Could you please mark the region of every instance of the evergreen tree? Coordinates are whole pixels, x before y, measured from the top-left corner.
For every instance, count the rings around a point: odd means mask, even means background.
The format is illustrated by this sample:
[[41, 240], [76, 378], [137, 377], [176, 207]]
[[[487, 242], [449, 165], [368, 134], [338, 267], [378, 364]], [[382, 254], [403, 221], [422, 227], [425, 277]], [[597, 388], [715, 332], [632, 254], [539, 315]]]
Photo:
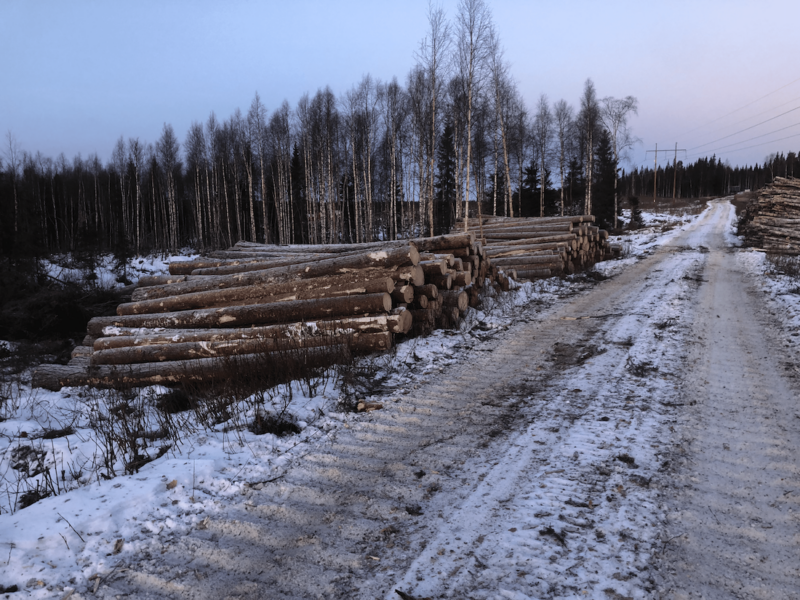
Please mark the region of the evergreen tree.
[[610, 139], [607, 131], [603, 130], [600, 134], [596, 150], [595, 179], [593, 186], [593, 206], [598, 225], [603, 228], [612, 228], [614, 223], [614, 193], [615, 163]]
[[438, 149], [437, 163], [438, 173], [435, 186], [436, 190], [434, 212], [434, 235], [448, 233], [455, 221], [456, 183], [456, 157], [454, 139], [454, 132], [452, 122], [447, 122]]

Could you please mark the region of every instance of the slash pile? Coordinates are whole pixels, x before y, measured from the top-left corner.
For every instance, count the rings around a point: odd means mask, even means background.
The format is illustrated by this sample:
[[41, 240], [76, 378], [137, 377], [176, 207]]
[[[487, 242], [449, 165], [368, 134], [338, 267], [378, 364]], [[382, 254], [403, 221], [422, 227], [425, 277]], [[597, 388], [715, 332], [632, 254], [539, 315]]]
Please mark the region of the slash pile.
[[469, 305], [478, 305], [478, 288], [489, 273], [482, 247], [471, 232], [429, 238], [364, 244], [278, 246], [243, 242], [196, 260], [170, 263], [168, 275], [141, 278], [130, 303], [119, 305], [116, 316], [91, 319], [83, 345], [75, 349], [69, 365], [43, 365], [34, 373], [33, 386], [56, 390], [69, 385], [89, 385], [97, 387], [140, 386], [224, 377], [234, 356], [237, 364], [252, 362], [254, 368], [274, 358], [273, 364], [324, 367], [347, 360], [351, 355], [389, 350], [395, 335], [425, 335], [437, 327], [454, 327]]
[[773, 252], [794, 255], [800, 254], [800, 178], [780, 178], [776, 177], [771, 185], [759, 191], [757, 198], [747, 206], [740, 220], [739, 232], [744, 234], [747, 245]]
[[[590, 268], [597, 262], [619, 256], [619, 249], [612, 248], [608, 241], [608, 232], [592, 225], [595, 219], [593, 214], [561, 217], [526, 218], [486, 217], [481, 220], [472, 217], [468, 223], [468, 230], [478, 236], [485, 248], [485, 253], [493, 266], [516, 279], [536, 279], [561, 274], [569, 274]], [[463, 228], [463, 221], [453, 229]]]

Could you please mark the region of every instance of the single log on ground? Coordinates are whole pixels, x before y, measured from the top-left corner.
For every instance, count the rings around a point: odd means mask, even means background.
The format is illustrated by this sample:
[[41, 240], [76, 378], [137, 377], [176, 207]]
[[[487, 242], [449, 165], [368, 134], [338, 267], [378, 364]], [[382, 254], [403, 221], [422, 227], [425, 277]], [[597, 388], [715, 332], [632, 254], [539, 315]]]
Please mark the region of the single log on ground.
[[262, 304], [307, 299], [346, 296], [358, 294], [392, 292], [395, 287], [393, 280], [387, 276], [365, 281], [346, 281], [339, 284], [336, 277], [312, 280], [302, 280], [269, 285], [259, 285], [198, 292], [169, 297], [122, 304], [117, 307], [117, 315], [149, 314], [206, 308], [248, 304]]
[[140, 327], [189, 328], [231, 327], [254, 324], [285, 323], [329, 317], [342, 316], [352, 316], [365, 313], [388, 312], [391, 308], [391, 296], [387, 293], [380, 294], [367, 294], [346, 297], [291, 301], [257, 305], [238, 306], [175, 312], [152, 315], [130, 315], [110, 317], [96, 317], [90, 320], [86, 330], [91, 334], [99, 335], [106, 326]]
[[34, 370], [31, 386], [56, 391], [67, 386], [89, 386], [103, 388], [122, 388], [155, 385], [166, 385], [188, 381], [198, 381], [227, 378], [250, 370], [274, 384], [292, 380], [310, 369], [326, 368], [334, 364], [349, 361], [350, 355], [348, 347], [342, 344], [302, 350], [264, 354], [243, 355], [234, 357], [201, 359], [115, 366], [111, 365], [101, 365], [85, 367], [64, 365], [43, 365]]

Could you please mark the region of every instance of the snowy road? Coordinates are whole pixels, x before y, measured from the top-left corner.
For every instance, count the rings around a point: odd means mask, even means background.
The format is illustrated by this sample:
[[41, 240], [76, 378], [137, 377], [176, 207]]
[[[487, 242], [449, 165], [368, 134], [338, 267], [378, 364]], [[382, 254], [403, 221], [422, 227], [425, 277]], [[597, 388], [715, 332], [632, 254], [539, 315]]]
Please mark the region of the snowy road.
[[704, 597], [797, 597], [800, 581], [797, 569], [800, 499], [795, 455], [799, 445], [796, 397], [783, 364], [790, 360], [772, 334], [770, 316], [755, 299], [728, 248], [732, 206], [715, 202], [698, 220], [623, 272], [541, 313], [531, 308], [512, 326], [495, 337], [467, 334], [458, 346], [458, 362], [423, 376], [414, 388], [385, 397], [384, 408], [348, 421], [312, 445], [277, 480], [245, 490], [241, 498], [185, 536], [164, 536], [161, 551], [139, 556], [98, 592], [102, 595], [128, 594], [138, 598], [401, 598], [396, 590], [415, 598], [668, 598], [698, 592]]

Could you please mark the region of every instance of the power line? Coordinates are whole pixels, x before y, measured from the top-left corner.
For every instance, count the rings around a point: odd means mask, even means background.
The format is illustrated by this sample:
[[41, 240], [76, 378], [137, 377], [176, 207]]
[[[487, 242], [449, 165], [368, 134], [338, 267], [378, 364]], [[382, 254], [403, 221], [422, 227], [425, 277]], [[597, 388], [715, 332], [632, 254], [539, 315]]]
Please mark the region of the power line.
[[696, 147], [691, 148], [688, 150], [695, 150], [715, 143], [729, 138], [754, 128], [797, 110], [800, 110], [800, 106], [795, 107], [795, 108], [760, 122], [756, 124], [736, 132], [723, 137], [716, 140], [711, 141]]
[[715, 149], [714, 151], [722, 150], [745, 143], [770, 135], [795, 127], [800, 126], [800, 122], [788, 126], [777, 129], [767, 133], [756, 136]]
[[791, 82], [758, 98], [757, 99], [713, 120], [688, 131], [677, 137], [681, 137], [715, 123], [752, 105], [778, 92], [800, 81], [800, 77]]
[[[764, 142], [746, 147], [729, 150], [728, 153], [737, 152], [754, 148], [765, 145], [782, 141], [793, 138], [800, 137], [800, 133], [799, 133], [777, 139]], [[716, 150], [711, 150], [704, 153], [690, 155], [692, 157], [700, 156], [702, 154], [706, 154], [710, 152], [716, 152]]]

